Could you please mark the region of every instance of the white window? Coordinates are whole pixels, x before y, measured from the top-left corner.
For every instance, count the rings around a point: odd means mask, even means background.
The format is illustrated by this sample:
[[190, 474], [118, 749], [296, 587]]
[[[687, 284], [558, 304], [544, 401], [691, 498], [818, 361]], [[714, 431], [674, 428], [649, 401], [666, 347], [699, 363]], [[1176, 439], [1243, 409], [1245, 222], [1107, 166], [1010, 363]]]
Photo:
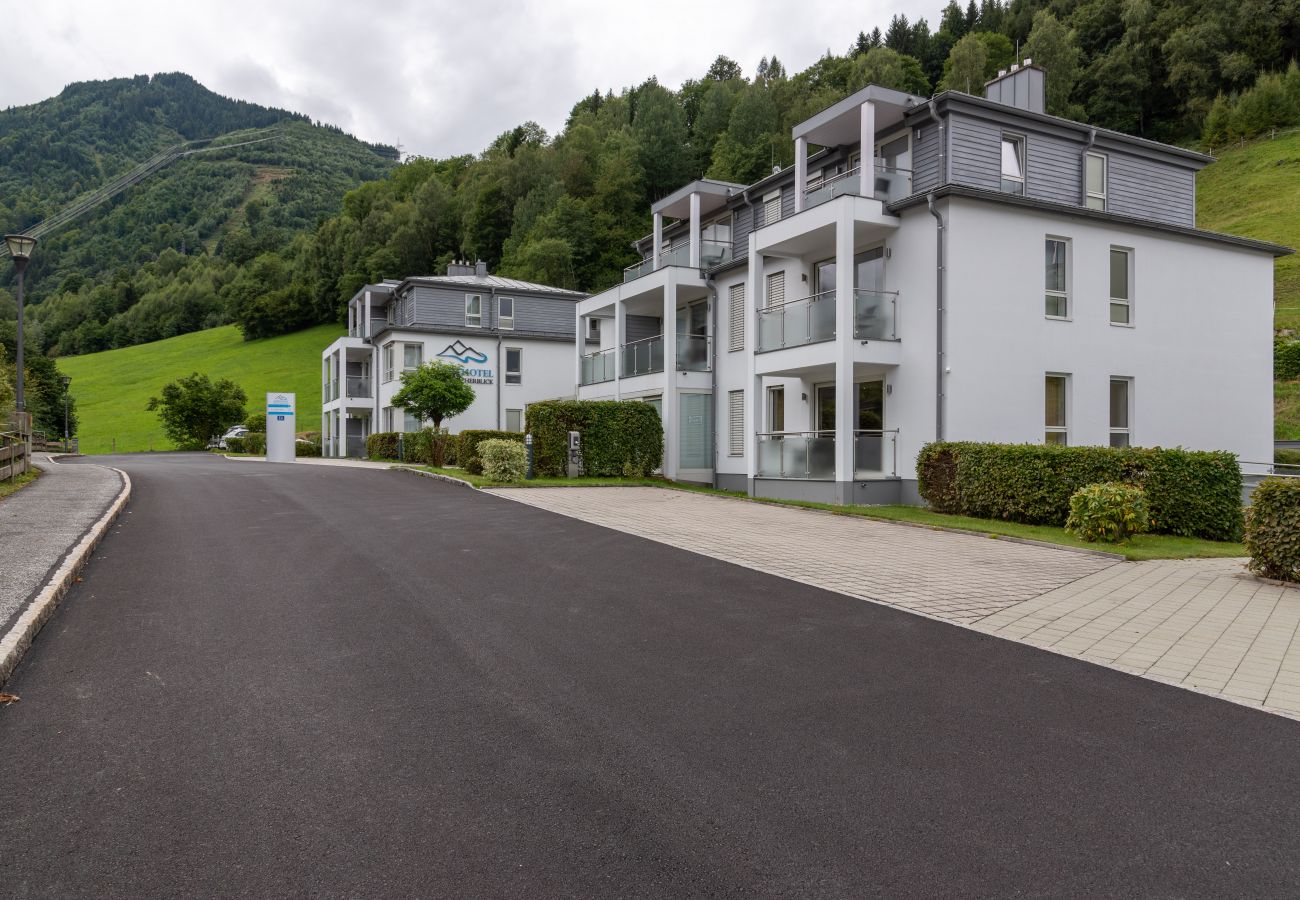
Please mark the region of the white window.
[[[382, 353], [383, 382], [391, 382], [394, 377], [394, 346], [391, 342], [383, 346]], [[389, 430], [391, 430], [391, 420], [389, 423]]]
[[1069, 291], [1069, 242], [1061, 238], [1048, 237], [1045, 241], [1045, 316], [1052, 318], [1068, 318], [1070, 314]]
[[517, 385], [522, 383], [522, 348], [505, 348], [505, 383]]
[[1110, 379], [1109, 408], [1110, 447], [1131, 447], [1132, 389], [1132, 379], [1115, 377]]
[[1111, 246], [1110, 250], [1109, 273], [1110, 292], [1109, 321], [1117, 325], [1132, 325], [1132, 272], [1133, 250]]
[[411, 371], [417, 369], [422, 365], [423, 359], [423, 345], [416, 343], [407, 343], [403, 345], [403, 371]]
[[1045, 443], [1051, 445], [1068, 445], [1068, 389], [1069, 379], [1068, 375], [1048, 373], [1045, 378]]
[[768, 431], [775, 433], [784, 432], [785, 394], [784, 386], [773, 386], [768, 389], [767, 399]]
[[766, 306], [770, 308], [783, 303], [785, 299], [785, 272], [781, 271], [766, 275]]
[[730, 286], [729, 293], [729, 351], [739, 351], [744, 349], [745, 303], [745, 286], [744, 281]]
[[403, 409], [403, 432], [417, 432], [421, 430], [422, 424], [418, 418], [417, 418], [408, 411]]
[[383, 408], [383, 430], [387, 432], [393, 431], [394, 411], [393, 407], [387, 406]]
[[515, 326], [514, 299], [507, 297], [502, 297], [498, 299], [498, 328], [504, 330], [513, 330]]
[[475, 294], [468, 294], [465, 299], [465, 325], [471, 327], [477, 327], [481, 326], [482, 299], [481, 295]]
[[1001, 191], [1017, 194], [1024, 194], [1025, 188], [1025, 145], [1024, 138], [1019, 136], [1003, 135], [1001, 142]]
[[1107, 206], [1108, 174], [1108, 157], [1102, 154], [1088, 153], [1085, 160], [1085, 170], [1086, 192], [1085, 205], [1089, 208], [1100, 210], [1105, 210]]
[[764, 220], [763, 223], [766, 226], [780, 220], [781, 216], [781, 192], [778, 190], [764, 196], [763, 201]]
[[745, 447], [744, 420], [744, 390], [729, 391], [728, 398], [729, 421], [728, 440], [728, 456], [743, 456]]
[[512, 432], [519, 432], [523, 431], [523, 409], [507, 409], [505, 412], [505, 430]]

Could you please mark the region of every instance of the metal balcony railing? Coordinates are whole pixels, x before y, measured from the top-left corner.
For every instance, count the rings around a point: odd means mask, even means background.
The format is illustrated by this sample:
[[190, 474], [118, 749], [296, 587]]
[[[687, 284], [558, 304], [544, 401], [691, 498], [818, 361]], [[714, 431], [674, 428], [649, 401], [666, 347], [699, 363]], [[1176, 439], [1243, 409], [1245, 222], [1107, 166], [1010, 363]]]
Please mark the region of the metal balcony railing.
[[587, 385], [605, 382], [614, 380], [616, 373], [614, 347], [605, 350], [585, 355], [580, 358], [580, 384]]
[[898, 340], [897, 319], [897, 292], [890, 292], [867, 290], [854, 290], [854, 338], [860, 340], [874, 340], [891, 341]]
[[662, 372], [664, 368], [664, 344], [662, 336], [655, 336], [623, 344], [620, 353], [622, 363], [621, 377], [626, 378], [647, 374]]
[[[836, 476], [836, 437], [832, 430], [796, 432], [770, 432], [757, 434], [758, 450], [757, 471], [758, 477], [806, 480], [834, 480]], [[854, 430], [854, 478], [877, 478], [894, 477], [897, 473], [897, 429]]]
[[854, 468], [856, 477], [893, 477], [897, 475], [897, 453], [898, 433], [897, 429], [883, 430], [867, 430], [854, 431]]
[[762, 352], [835, 339], [835, 290], [830, 290], [758, 310], [758, 336], [757, 351]]

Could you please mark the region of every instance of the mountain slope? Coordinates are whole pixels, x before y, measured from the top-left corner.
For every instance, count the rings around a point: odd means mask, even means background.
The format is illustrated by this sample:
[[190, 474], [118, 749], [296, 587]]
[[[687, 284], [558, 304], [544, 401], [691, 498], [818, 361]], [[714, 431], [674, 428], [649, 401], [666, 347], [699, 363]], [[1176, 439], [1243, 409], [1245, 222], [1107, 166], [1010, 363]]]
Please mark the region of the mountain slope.
[[262, 408], [267, 391], [289, 391], [297, 393], [299, 431], [318, 431], [320, 427], [320, 362], [322, 349], [344, 332], [340, 326], [324, 325], [283, 336], [245, 342], [234, 326], [219, 327], [148, 344], [58, 360], [60, 368], [72, 378], [71, 391], [77, 400], [81, 452], [91, 454], [171, 449], [155, 414], [146, 410], [147, 403], [166, 383], [198, 371], [214, 379], [230, 378], [246, 390], [249, 412]]
[[[72, 84], [56, 97], [30, 106], [0, 111], [0, 231], [25, 230], [162, 150], [190, 141], [219, 140], [191, 147], [216, 148], [178, 159], [97, 209], [42, 240], [29, 270], [29, 295], [41, 349], [58, 353], [84, 352], [156, 339], [169, 334], [113, 323], [150, 290], [174, 307], [190, 306], [187, 316], [173, 316], [172, 334], [229, 321], [227, 303], [215, 293], [236, 274], [220, 264], [242, 265], [261, 253], [278, 250], [314, 228], [319, 219], [337, 211], [345, 192], [388, 171], [396, 151], [368, 145], [332, 128], [315, 125], [299, 114], [221, 97], [182, 73]], [[170, 271], [145, 270], [170, 250], [189, 261], [204, 260], [205, 265], [166, 266]], [[211, 294], [197, 302], [186, 286], [205, 279], [213, 284]], [[13, 318], [7, 298], [0, 294], [0, 320]], [[12, 269], [0, 269], [0, 288], [9, 287]], [[230, 146], [256, 137], [258, 143]]]

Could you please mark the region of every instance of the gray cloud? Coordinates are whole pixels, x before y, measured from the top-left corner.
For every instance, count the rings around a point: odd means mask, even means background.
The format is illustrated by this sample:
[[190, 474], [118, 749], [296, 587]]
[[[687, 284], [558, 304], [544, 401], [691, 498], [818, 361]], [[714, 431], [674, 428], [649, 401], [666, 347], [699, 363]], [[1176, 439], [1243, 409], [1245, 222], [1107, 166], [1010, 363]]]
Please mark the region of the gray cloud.
[[479, 152], [499, 133], [531, 118], [553, 133], [560, 129], [572, 104], [594, 89], [619, 89], [655, 76], [670, 88], [702, 73], [718, 53], [730, 56], [751, 74], [761, 57], [776, 55], [793, 71], [807, 66], [828, 50], [842, 53], [860, 30], [884, 29], [895, 12], [937, 23], [941, 0], [866, 0], [847, 12], [844, 3], [827, 0], [718, 0], [708, 3], [666, 0], [653, 4], [589, 0], [552, 0], [523, 4], [486, 0], [468, 3], [445, 0], [388, 0], [382, 3], [294, 0], [137, 0], [108, 4], [91, 0], [45, 0], [8, 19], [4, 54], [0, 55], [0, 107], [32, 103], [58, 93], [68, 82], [183, 70], [221, 94], [298, 111], [336, 125], [369, 141], [401, 142], [407, 151], [432, 156]]

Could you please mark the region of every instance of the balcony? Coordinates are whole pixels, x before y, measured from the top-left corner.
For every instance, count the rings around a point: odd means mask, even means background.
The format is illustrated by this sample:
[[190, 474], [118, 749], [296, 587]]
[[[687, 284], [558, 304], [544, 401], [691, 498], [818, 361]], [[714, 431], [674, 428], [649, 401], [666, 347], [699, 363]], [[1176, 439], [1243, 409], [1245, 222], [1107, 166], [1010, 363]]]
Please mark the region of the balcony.
[[[847, 171], [824, 180], [805, 191], [805, 209], [814, 207], [842, 195], [861, 195], [860, 166]], [[886, 203], [892, 203], [911, 195], [912, 174], [910, 170], [887, 166], [877, 161], [874, 176], [874, 196]]]
[[621, 377], [626, 378], [662, 372], [664, 368], [664, 344], [662, 336], [654, 336], [622, 345], [621, 352], [622, 366]]
[[763, 352], [831, 340], [835, 339], [836, 292], [831, 290], [765, 308], [759, 310], [757, 351]]
[[[626, 268], [623, 275], [623, 283], [629, 283], [649, 274], [659, 268], [670, 266], [690, 267], [690, 248], [689, 243], [660, 252], [659, 266], [654, 266], [654, 256], [648, 257]], [[699, 268], [710, 268], [730, 261], [734, 256], [732, 244], [726, 241], [700, 240], [700, 249]]]
[[869, 340], [892, 341], [898, 340], [897, 331], [897, 292], [889, 292], [862, 290], [855, 290], [854, 317], [854, 339], [859, 340]]
[[347, 398], [372, 398], [370, 377], [347, 376], [345, 387]]
[[[799, 480], [836, 480], [836, 439], [833, 431], [823, 430], [806, 432], [777, 432], [757, 434], [758, 444], [757, 477]], [[854, 430], [854, 478], [887, 478], [897, 476], [897, 429], [889, 430]]]
[[323, 403], [328, 403], [338, 399], [339, 395], [339, 385], [337, 380], [323, 381], [322, 398]]
[[585, 386], [614, 380], [616, 371], [614, 349], [605, 350], [585, 355], [580, 358], [580, 384]]
[[678, 334], [676, 340], [677, 369], [681, 371], [696, 372], [706, 372], [711, 370], [711, 338], [703, 335], [692, 335]]

